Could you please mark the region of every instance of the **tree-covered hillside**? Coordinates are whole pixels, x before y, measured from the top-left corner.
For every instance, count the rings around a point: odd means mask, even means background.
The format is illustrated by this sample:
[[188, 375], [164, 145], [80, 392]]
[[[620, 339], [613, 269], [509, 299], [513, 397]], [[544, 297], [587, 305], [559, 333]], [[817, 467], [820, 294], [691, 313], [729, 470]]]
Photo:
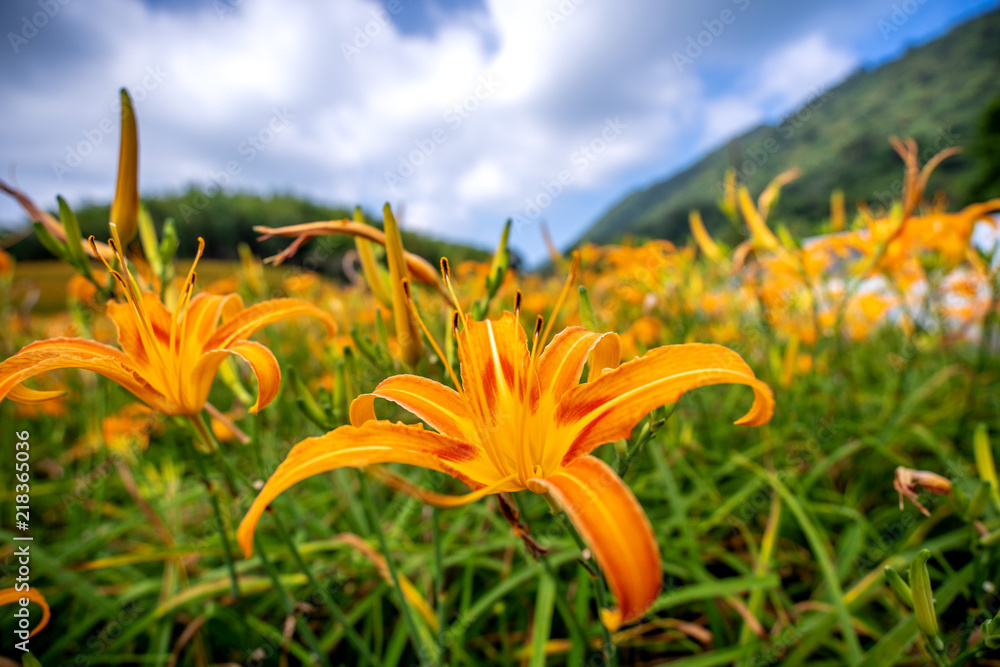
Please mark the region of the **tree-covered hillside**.
[[716, 207], [726, 169], [732, 167], [752, 192], [759, 192], [772, 177], [796, 165], [803, 171], [800, 179], [783, 190], [778, 214], [798, 233], [811, 233], [827, 217], [829, 196], [835, 188], [843, 188], [848, 202], [865, 201], [874, 207], [888, 203], [901, 192], [902, 164], [888, 142], [889, 136], [914, 137], [919, 143], [923, 160], [945, 147], [959, 145], [967, 149], [963, 154], [945, 161], [936, 171], [930, 187], [947, 192], [954, 206], [1000, 194], [996, 178], [997, 166], [1000, 104], [1000, 9], [974, 19], [934, 41], [908, 51], [902, 58], [868, 71], [860, 71], [814, 99], [776, 125], [758, 127], [713, 151], [679, 174], [631, 194], [604, 214], [586, 233], [580, 241], [611, 242], [626, 234], [683, 241], [688, 234], [688, 211], [700, 208], [710, 230], [725, 233], [723, 218]]

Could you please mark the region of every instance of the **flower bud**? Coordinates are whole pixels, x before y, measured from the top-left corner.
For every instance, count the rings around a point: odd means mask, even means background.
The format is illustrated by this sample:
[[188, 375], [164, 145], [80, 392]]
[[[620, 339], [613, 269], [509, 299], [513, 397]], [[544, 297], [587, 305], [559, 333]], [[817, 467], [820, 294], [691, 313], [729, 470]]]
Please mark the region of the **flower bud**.
[[908, 584], [904, 581], [899, 573], [892, 566], [885, 566], [884, 570], [887, 583], [897, 598], [907, 606], [913, 608], [913, 600], [911, 590]]
[[579, 288], [579, 309], [582, 326], [587, 329], [594, 332], [599, 331], [599, 326], [588, 291], [582, 284]]
[[705, 257], [714, 262], [719, 263], [723, 261], [724, 257], [722, 252], [710, 235], [704, 225], [699, 211], [693, 209], [689, 214], [689, 226], [693, 237]]
[[[386, 287], [383, 272], [376, 260], [373, 246], [371, 241], [361, 236], [355, 236], [354, 241], [366, 283], [374, 296], [383, 306], [390, 307], [392, 302], [391, 297]], [[364, 224], [365, 220], [361, 207], [356, 207], [353, 216], [354, 222]]]
[[138, 146], [136, 121], [131, 99], [124, 87], [121, 91], [121, 132], [120, 149], [116, 189], [110, 213], [110, 221], [115, 223], [123, 246], [127, 246], [136, 235], [139, 215], [138, 178]]
[[411, 367], [415, 366], [423, 354], [423, 345], [417, 325], [413, 320], [407, 301], [408, 297], [405, 293], [403, 283], [409, 276], [400, 232], [396, 221], [388, 204], [383, 208], [387, 258], [389, 266], [393, 310], [396, 337], [401, 349], [402, 360]]
[[988, 481], [981, 481], [974, 496], [969, 502], [966, 509], [965, 517], [967, 521], [976, 521], [981, 517], [989, 501], [992, 489], [992, 484]]
[[992, 490], [991, 494], [998, 510], [1000, 510], [1000, 486], [998, 482], [997, 473], [987, 428], [985, 423], [979, 423], [975, 429], [973, 439], [975, 460], [980, 479], [990, 483]]
[[943, 643], [939, 636], [939, 631], [927, 563], [931, 555], [928, 549], [924, 549], [915, 556], [911, 564], [909, 574], [909, 580], [913, 603], [914, 612], [918, 626], [922, 633], [939, 648], [943, 647]]

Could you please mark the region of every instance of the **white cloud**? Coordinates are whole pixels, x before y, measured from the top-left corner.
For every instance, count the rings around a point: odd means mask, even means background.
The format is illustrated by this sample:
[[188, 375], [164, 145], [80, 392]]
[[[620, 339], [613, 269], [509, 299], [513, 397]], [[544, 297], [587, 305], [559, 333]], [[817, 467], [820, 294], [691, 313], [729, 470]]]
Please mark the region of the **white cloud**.
[[759, 86], [754, 95], [758, 100], [788, 109], [798, 106], [847, 76], [857, 63], [856, 57], [847, 50], [833, 46], [826, 35], [816, 32], [794, 41], [765, 59], [758, 74]]
[[468, 171], [461, 176], [457, 184], [456, 191], [462, 199], [471, 203], [487, 202], [509, 193], [511, 188], [504, 171], [497, 162], [487, 159], [481, 159]]
[[781, 46], [763, 59], [758, 67], [750, 69], [738, 85], [739, 93], [730, 92], [705, 100], [704, 124], [700, 146], [702, 150], [713, 147], [728, 138], [746, 131], [767, 120], [783, 116], [846, 77], [857, 64], [857, 57], [847, 50], [833, 46], [823, 33], [812, 33]]
[[727, 95], [712, 100], [705, 110], [705, 115], [702, 145], [707, 148], [713, 146], [719, 142], [749, 129], [760, 123], [763, 118], [763, 110], [760, 103], [749, 96], [735, 95]]
[[[29, 47], [10, 63], [23, 77], [4, 83], [0, 100], [0, 140], [6, 160], [17, 162], [20, 184], [46, 206], [59, 191], [75, 202], [84, 196], [109, 199], [113, 192], [118, 123], [112, 108], [118, 86], [126, 85], [136, 94], [141, 138], [141, 185], [149, 193], [179, 188], [193, 181], [210, 187], [230, 162], [240, 167], [229, 187], [294, 191], [329, 201], [378, 209], [383, 201], [406, 205], [406, 225], [491, 246], [503, 223], [563, 170], [574, 170], [574, 180], [543, 215], [564, 239], [582, 231], [591, 220], [561, 213], [577, 194], [622, 190], [624, 174], [659, 165], [694, 135], [717, 140], [797, 100], [811, 88], [841, 78], [855, 60], [819, 33], [787, 44], [756, 64], [749, 60], [739, 86], [746, 94], [711, 96], [694, 66], [679, 73], [670, 54], [716, 10], [642, 3], [636, 6], [591, 3], [488, 0], [484, 12], [464, 12], [429, 35], [404, 34], [379, 11], [383, 4], [358, 0], [318, 4], [298, 0], [281, 3], [245, 2], [221, 18], [211, 7], [185, 12], [154, 10], [138, 0], [106, 0], [65, 6], [51, 39], [73, 33], [83, 45], [37, 76]], [[86, 132], [111, 119], [115, 129], [60, 181], [52, 165], [88, 142]], [[618, 118], [627, 128], [585, 167], [573, 163], [578, 150], [600, 138], [608, 120]], [[276, 113], [291, 119], [280, 131], [267, 132]], [[20, 217], [10, 202], [1, 203], [0, 220]]]

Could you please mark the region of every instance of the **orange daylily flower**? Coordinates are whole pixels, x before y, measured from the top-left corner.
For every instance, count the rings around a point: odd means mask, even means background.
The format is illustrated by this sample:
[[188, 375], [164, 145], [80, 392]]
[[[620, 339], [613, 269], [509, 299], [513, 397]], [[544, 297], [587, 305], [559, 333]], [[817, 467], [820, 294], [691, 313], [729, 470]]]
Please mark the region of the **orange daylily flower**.
[[55, 338], [32, 343], [0, 364], [0, 401], [8, 397], [21, 403], [51, 398], [59, 392], [38, 392], [19, 385], [27, 379], [50, 370], [65, 368], [79, 368], [96, 372], [119, 384], [154, 409], [166, 415], [195, 416], [204, 408], [214, 376], [227, 356], [232, 354], [246, 360], [258, 379], [258, 398], [250, 410], [255, 413], [273, 400], [280, 386], [280, 369], [273, 353], [261, 344], [247, 339], [257, 330], [278, 320], [297, 315], [312, 315], [322, 320], [331, 334], [337, 329], [333, 319], [317, 307], [296, 299], [276, 299], [245, 307], [239, 295], [194, 294], [195, 269], [205, 244], [199, 238], [199, 250], [184, 285], [179, 302], [172, 312], [152, 292], [143, 292], [128, 268], [116, 228], [111, 224], [114, 240], [108, 241], [125, 275], [107, 265], [123, 289], [126, 304], [109, 303], [107, 313], [117, 326], [119, 348], [82, 338]]
[[[664, 346], [620, 366], [621, 344], [616, 333], [594, 333], [576, 325], [565, 329], [539, 354], [545, 338], [539, 317], [530, 349], [516, 312], [507, 312], [497, 320], [475, 321], [468, 315], [456, 314], [454, 324], [461, 367], [461, 380], [451, 374], [457, 390], [422, 377], [403, 375], [387, 378], [372, 393], [357, 397], [350, 409], [352, 424], [298, 443], [268, 480], [238, 528], [237, 538], [245, 555], [251, 556], [255, 529], [266, 507], [281, 493], [303, 479], [342, 467], [362, 467], [383, 463], [403, 463], [443, 472], [464, 481], [474, 492], [463, 496], [417, 493], [424, 501], [448, 507], [463, 505], [490, 494], [526, 490], [550, 496], [562, 507], [594, 554], [616, 598], [619, 608], [601, 611], [606, 626], [615, 628], [642, 615], [659, 595], [662, 575], [659, 548], [647, 517], [630, 489], [606, 463], [590, 454], [597, 446], [629, 437], [634, 426], [654, 408], [677, 401], [686, 391], [711, 384], [736, 383], [753, 387], [755, 397], [751, 410], [736, 424], [759, 425], [768, 422], [774, 410], [773, 394], [737, 353], [722, 346], [701, 344]], [[376, 397], [394, 402], [434, 428], [378, 420], [373, 409]], [[589, 380], [580, 385], [581, 372], [589, 360]]]
[[11, 604], [20, 604], [20, 599], [25, 598], [42, 607], [42, 618], [39, 622], [36, 627], [32, 629], [28, 637], [31, 638], [43, 629], [49, 622], [51, 613], [47, 602], [44, 596], [35, 588], [31, 588], [25, 591], [19, 591], [13, 587], [0, 590], [0, 606]]

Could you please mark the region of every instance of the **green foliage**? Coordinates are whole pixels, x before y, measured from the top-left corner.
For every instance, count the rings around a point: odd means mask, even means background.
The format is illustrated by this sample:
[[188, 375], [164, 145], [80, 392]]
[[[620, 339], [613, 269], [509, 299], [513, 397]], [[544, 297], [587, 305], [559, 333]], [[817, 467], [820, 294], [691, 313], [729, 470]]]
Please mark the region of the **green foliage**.
[[974, 199], [988, 199], [1000, 197], [1000, 95], [997, 95], [981, 114], [974, 138], [968, 145], [968, 153], [974, 159], [975, 170], [971, 177], [970, 196]]
[[[152, 217], [158, 236], [178, 245], [177, 252], [180, 257], [192, 257], [197, 249], [197, 236], [203, 237], [206, 242], [205, 258], [238, 260], [237, 246], [241, 243], [247, 243], [256, 255], [265, 257], [275, 254], [287, 246], [289, 240], [278, 238], [259, 243], [253, 226], [277, 227], [315, 221], [350, 218], [352, 213], [347, 208], [329, 207], [289, 194], [259, 195], [248, 193], [207, 192], [193, 188], [182, 193], [145, 198], [141, 201]], [[313, 240], [288, 262], [335, 276], [343, 276], [342, 256], [355, 245], [350, 237], [333, 236]], [[406, 248], [436, 264], [442, 255], [447, 255], [457, 263], [467, 259], [483, 260], [489, 257], [488, 251], [443, 241], [421, 234], [403, 231], [403, 240]], [[107, 223], [111, 206], [100, 204], [86, 204], [75, 211], [83, 237], [93, 234], [101, 241], [108, 236]], [[35, 235], [30, 235], [7, 250], [18, 260], [50, 259], [52, 255]], [[176, 235], [164, 234], [164, 222], [170, 219], [175, 221]]]

